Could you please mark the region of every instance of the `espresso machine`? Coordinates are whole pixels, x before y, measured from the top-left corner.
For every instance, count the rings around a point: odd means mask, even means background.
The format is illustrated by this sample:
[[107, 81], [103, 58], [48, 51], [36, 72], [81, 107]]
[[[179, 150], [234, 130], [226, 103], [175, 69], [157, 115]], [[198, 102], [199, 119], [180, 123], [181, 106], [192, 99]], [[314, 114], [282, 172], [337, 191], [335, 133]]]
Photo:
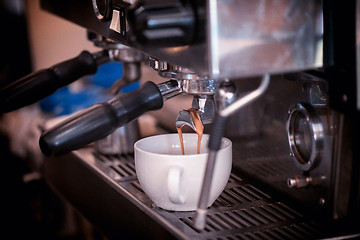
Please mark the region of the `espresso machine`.
[[[91, 0], [41, 0], [41, 6], [44, 10], [84, 27], [88, 32], [88, 39], [103, 50], [95, 53], [82, 52], [79, 56], [23, 78], [1, 90], [2, 112], [7, 112], [35, 102], [85, 75], [95, 73], [98, 66], [110, 61], [124, 62], [124, 77], [111, 88], [115, 95], [122, 87], [141, 78], [141, 64], [146, 65], [164, 79], [162, 83], [145, 82], [138, 90], [116, 96], [108, 102], [101, 103], [77, 113], [44, 132], [40, 139], [40, 148], [46, 157], [44, 173], [47, 183], [57, 192], [68, 200], [110, 239], [146, 237], [152, 239], [290, 239], [359, 238], [360, 210], [360, 178], [359, 149], [355, 143], [360, 130], [359, 125], [360, 98], [358, 65], [359, 57], [360, 1], [352, 0], [345, 3], [338, 0], [321, 1], [317, 0], [195, 0]], [[133, 155], [126, 153], [114, 154], [101, 154], [91, 145], [148, 112], [161, 109], [166, 100], [176, 101], [180, 94], [192, 96], [192, 104], [188, 108], [196, 111], [210, 134], [209, 155], [197, 212], [181, 212], [167, 211], [154, 206], [141, 188], [136, 176]], [[210, 208], [205, 208], [217, 150], [224, 135], [233, 141], [233, 170], [227, 186], [221, 195]], [[173, 120], [174, 128], [185, 125], [196, 130], [188, 109], [183, 109]]]

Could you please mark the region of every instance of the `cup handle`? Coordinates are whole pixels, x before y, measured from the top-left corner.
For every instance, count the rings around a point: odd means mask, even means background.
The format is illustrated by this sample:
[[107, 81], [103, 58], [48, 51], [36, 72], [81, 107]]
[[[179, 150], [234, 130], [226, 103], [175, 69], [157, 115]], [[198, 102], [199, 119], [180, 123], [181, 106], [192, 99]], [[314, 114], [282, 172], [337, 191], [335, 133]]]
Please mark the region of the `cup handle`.
[[183, 171], [182, 167], [178, 166], [174, 166], [170, 168], [168, 174], [168, 193], [170, 201], [175, 204], [184, 204], [185, 202], [185, 196], [183, 196], [180, 192], [180, 184]]

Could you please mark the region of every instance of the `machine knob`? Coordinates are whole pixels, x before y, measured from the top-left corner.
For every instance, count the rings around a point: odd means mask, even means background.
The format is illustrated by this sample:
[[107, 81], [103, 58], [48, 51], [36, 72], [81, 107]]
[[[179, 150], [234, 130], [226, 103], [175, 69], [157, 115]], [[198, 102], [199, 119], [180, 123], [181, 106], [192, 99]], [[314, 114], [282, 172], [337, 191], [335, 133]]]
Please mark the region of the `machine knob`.
[[130, 27], [135, 37], [134, 40], [142, 45], [148, 45], [158, 47], [165, 47], [182, 46], [199, 41], [203, 38], [204, 32], [201, 28], [204, 28], [204, 22], [202, 13], [205, 5], [200, 0], [194, 1], [167, 0], [157, 1], [143, 0], [131, 7], [127, 8], [127, 16]]
[[287, 181], [287, 184], [289, 188], [302, 188], [306, 187], [310, 185], [321, 185], [326, 179], [326, 177], [322, 175], [320, 176], [312, 176], [314, 177], [308, 176], [294, 176], [293, 178], [289, 178]]

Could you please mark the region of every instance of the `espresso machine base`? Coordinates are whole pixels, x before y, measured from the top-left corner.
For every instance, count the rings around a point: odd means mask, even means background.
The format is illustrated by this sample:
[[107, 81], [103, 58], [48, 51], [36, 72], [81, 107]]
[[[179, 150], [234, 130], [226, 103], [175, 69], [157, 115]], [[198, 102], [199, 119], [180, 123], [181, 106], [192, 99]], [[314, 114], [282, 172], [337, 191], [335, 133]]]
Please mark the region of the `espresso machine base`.
[[111, 156], [100, 155], [91, 148], [84, 148], [59, 158], [53, 158], [46, 161], [45, 170], [45, 178], [49, 185], [57, 192], [68, 200], [110, 239], [117, 239], [126, 237], [126, 239], [137, 239], [142, 236], [148, 239], [320, 239], [349, 233], [339, 232], [345, 230], [331, 222], [310, 216], [301, 209], [270, 194], [256, 185], [232, 173], [225, 190], [208, 211], [206, 228], [200, 232], [192, 226], [195, 212], [183, 212], [167, 211], [156, 207], [143, 191], [137, 179], [134, 164], [134, 160], [131, 155]]

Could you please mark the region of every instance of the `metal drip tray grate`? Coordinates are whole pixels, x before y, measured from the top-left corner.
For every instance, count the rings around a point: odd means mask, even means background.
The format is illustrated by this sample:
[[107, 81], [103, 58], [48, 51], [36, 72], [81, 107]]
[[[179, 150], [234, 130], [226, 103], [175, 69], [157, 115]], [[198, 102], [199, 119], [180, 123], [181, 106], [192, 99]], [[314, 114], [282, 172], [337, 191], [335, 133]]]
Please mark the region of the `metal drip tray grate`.
[[322, 233], [320, 226], [313, 221], [307, 218], [301, 213], [282, 202], [274, 200], [270, 195], [232, 174], [226, 188], [221, 195], [209, 209], [208, 213], [206, 226], [203, 231], [199, 231], [192, 226], [194, 212], [183, 212], [167, 211], [156, 207], [143, 191], [136, 177], [134, 162], [132, 156], [123, 156], [119, 157], [105, 156], [95, 154], [95, 166], [115, 182], [119, 186], [119, 190], [126, 194], [137, 204], [143, 209], [145, 214], [149, 215], [153, 219], [160, 223], [175, 236], [180, 239], [212, 239], [216, 240], [227, 239], [309, 239], [321, 238]]

